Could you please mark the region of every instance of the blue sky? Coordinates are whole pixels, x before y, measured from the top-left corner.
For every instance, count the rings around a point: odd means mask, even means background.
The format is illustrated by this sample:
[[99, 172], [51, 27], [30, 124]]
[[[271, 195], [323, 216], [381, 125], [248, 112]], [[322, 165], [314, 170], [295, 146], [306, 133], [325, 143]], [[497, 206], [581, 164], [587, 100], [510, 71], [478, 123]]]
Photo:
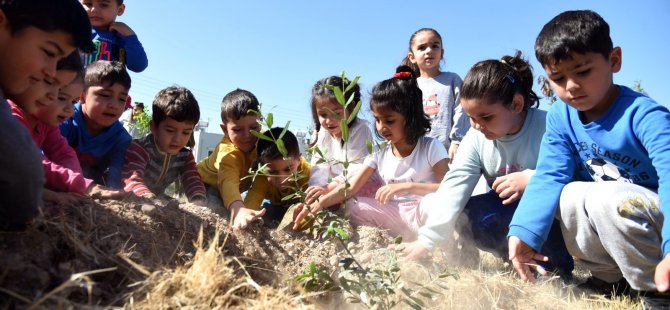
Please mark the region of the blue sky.
[[531, 62], [536, 76], [545, 73], [534, 58], [533, 47], [535, 39], [543, 25], [560, 12], [577, 9], [591, 9], [601, 14], [610, 25], [613, 43], [623, 48], [623, 64], [621, 72], [615, 75], [615, 83], [630, 86], [639, 79], [650, 96], [666, 106], [670, 106], [669, 78], [670, 70], [670, 0], [632, 1], [510, 1], [500, 2], [473, 0], [467, 1], [306, 1], [228, 1], [126, 0], [126, 13], [117, 19], [128, 24], [136, 31], [148, 54], [149, 66], [143, 73], [132, 74], [133, 82], [131, 92], [134, 101], [150, 102], [157, 91], [174, 83], [191, 89], [199, 101], [203, 119], [210, 119], [209, 132], [220, 132], [220, 102], [225, 94], [238, 87], [252, 91], [263, 104], [264, 113], [273, 112], [276, 126], [291, 120], [291, 130], [305, 129], [312, 123], [309, 104], [311, 87], [319, 79], [346, 71], [350, 77], [360, 75], [365, 98], [364, 109], [368, 106], [367, 95], [374, 84], [391, 76], [399, 63], [406, 54], [411, 33], [423, 27], [435, 28], [442, 35], [445, 52], [442, 70], [454, 72], [463, 77], [474, 63], [483, 59], [496, 58], [521, 50]]

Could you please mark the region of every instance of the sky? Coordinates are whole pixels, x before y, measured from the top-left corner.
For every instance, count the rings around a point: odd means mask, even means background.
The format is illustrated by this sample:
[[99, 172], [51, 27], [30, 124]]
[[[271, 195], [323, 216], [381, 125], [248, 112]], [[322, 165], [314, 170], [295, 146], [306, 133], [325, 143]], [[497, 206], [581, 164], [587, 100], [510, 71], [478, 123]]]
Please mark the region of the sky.
[[[454, 72], [463, 78], [471, 66], [480, 60], [497, 59], [520, 50], [533, 65], [535, 76], [545, 75], [534, 55], [534, 41], [543, 25], [555, 16], [566, 10], [589, 9], [598, 12], [609, 24], [614, 45], [623, 48], [623, 63], [621, 71], [614, 76], [615, 83], [631, 87], [637, 81], [641, 81], [643, 89], [659, 103], [670, 107], [669, 73], [670, 64], [670, 0], [630, 1], [615, 0], [601, 1], [483, 1], [479, 0], [457, 1], [436, 0], [422, 1], [350, 1], [291, 0], [287, 1], [155, 0], [126, 0], [126, 12], [116, 20], [128, 24], [137, 34], [149, 58], [149, 67], [139, 74], [131, 73], [132, 80], [131, 97], [148, 105], [160, 89], [175, 84], [189, 88], [199, 101], [202, 119], [209, 120], [208, 132], [220, 133], [220, 102], [225, 94], [239, 87], [253, 92], [262, 104], [263, 113], [273, 112], [276, 126], [282, 126], [290, 119], [292, 131], [307, 129], [312, 123], [310, 108], [311, 88], [317, 80], [344, 72], [351, 78], [359, 75], [364, 98], [363, 117], [370, 117], [368, 96], [374, 84], [392, 76], [397, 66], [407, 54], [410, 36], [417, 30], [425, 27], [434, 28], [441, 34], [445, 50], [442, 71]], [[541, 107], [546, 108], [546, 100]]]

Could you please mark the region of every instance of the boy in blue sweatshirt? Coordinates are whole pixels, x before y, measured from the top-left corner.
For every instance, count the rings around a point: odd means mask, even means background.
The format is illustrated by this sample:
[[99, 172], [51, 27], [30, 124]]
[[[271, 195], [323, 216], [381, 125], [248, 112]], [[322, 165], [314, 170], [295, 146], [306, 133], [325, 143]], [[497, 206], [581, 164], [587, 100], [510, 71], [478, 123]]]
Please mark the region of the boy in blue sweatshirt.
[[515, 268], [523, 280], [535, 280], [529, 268], [537, 260], [547, 260], [545, 256], [537, 252], [545, 241], [554, 218], [558, 218], [567, 248], [593, 275], [583, 286], [605, 294], [620, 293], [622, 288], [628, 285], [634, 290], [646, 294], [667, 290], [670, 276], [670, 224], [664, 222], [664, 214], [670, 214], [670, 111], [653, 100], [628, 88], [613, 83], [613, 74], [620, 70], [622, 62], [621, 47], [613, 47], [609, 32], [609, 26], [597, 13], [590, 11], [568, 11], [557, 16], [544, 26], [536, 41], [536, 55], [546, 72], [550, 86], [561, 100], [551, 106], [547, 116], [547, 127], [541, 144], [536, 174], [532, 177], [509, 227], [509, 254]]
[[56, 63], [78, 48], [88, 51], [93, 48], [89, 39], [90, 25], [85, 13], [76, 0], [1, 0], [0, 5], [0, 123], [2, 127], [0, 134], [0, 193], [0, 230], [10, 230], [21, 229], [38, 213], [37, 209], [41, 206], [44, 183], [44, 172], [41, 162], [41, 154], [28, 131], [11, 113], [4, 93], [20, 94], [26, 91], [32, 84], [56, 77]]
[[133, 29], [124, 23], [116, 21], [117, 16], [121, 16], [125, 11], [126, 7], [122, 0], [80, 0], [88, 14], [92, 27], [92, 39], [97, 48], [94, 52], [88, 55], [85, 64], [89, 64], [97, 60], [119, 61], [125, 64], [129, 70], [140, 73], [148, 67], [148, 59], [143, 47]]
[[118, 120], [125, 109], [129, 90], [131, 85], [131, 79], [122, 62], [97, 61], [88, 66], [85, 77], [85, 88], [80, 98], [80, 102], [75, 105], [75, 111], [73, 117], [60, 125], [61, 134], [66, 138], [69, 144], [76, 152], [86, 178], [93, 179], [95, 183], [115, 188], [122, 189], [121, 176], [125, 154], [132, 138]]

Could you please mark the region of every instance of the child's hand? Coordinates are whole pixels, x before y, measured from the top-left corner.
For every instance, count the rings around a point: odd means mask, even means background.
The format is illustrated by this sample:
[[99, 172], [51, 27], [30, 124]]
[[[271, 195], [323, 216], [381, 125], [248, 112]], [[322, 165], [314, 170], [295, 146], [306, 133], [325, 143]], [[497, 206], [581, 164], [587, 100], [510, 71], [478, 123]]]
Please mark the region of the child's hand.
[[460, 144], [451, 143], [451, 144], [448, 151], [449, 160], [449, 164], [452, 164], [455, 156], [457, 152], [459, 145]]
[[305, 203], [309, 205], [310, 205], [317, 201], [318, 198], [322, 196], [325, 192], [326, 191], [323, 187], [319, 186], [309, 186], [305, 192]]
[[257, 210], [247, 209], [241, 201], [234, 201], [230, 206], [233, 230], [237, 231], [245, 228], [252, 222], [256, 220], [265, 214], [266, 209]]
[[670, 255], [666, 255], [664, 259], [656, 266], [654, 280], [658, 291], [662, 293], [667, 291], [670, 287]]
[[430, 251], [417, 240], [409, 243], [402, 243], [398, 245], [394, 244], [389, 246], [388, 248], [401, 252], [401, 255], [409, 259], [416, 260], [423, 259], [428, 253]]
[[385, 204], [396, 195], [400, 196], [405, 195], [409, 193], [409, 187], [410, 183], [393, 183], [395, 184], [390, 184], [383, 186], [376, 191], [375, 198], [376, 200], [383, 204]]
[[492, 189], [495, 190], [501, 199], [505, 199], [502, 203], [506, 205], [514, 202], [520, 199], [528, 183], [528, 182], [534, 171], [532, 170], [525, 170], [527, 171], [516, 172], [496, 178], [492, 185]]
[[301, 203], [297, 204], [293, 212], [293, 230], [297, 231], [301, 230], [310, 225], [311, 225], [311, 221], [308, 216], [317, 212], [321, 209], [319, 202], [312, 204], [309, 209], [305, 204]]
[[134, 35], [135, 33], [129, 26], [122, 22], [114, 22], [109, 26], [109, 31], [113, 31], [117, 32], [120, 36], [127, 36]]
[[524, 281], [536, 282], [536, 279], [530, 270], [531, 267], [537, 270], [541, 275], [547, 275], [546, 270], [537, 264], [537, 261], [541, 261], [545, 262], [549, 261], [549, 258], [543, 255], [537, 253], [529, 246], [515, 236], [511, 236], [508, 240], [509, 252], [509, 258], [512, 262], [514, 268]]
[[127, 193], [121, 190], [110, 188], [96, 184], [92, 184], [87, 191], [87, 195], [93, 198], [108, 199], [123, 199]]
[[43, 194], [43, 201], [45, 202], [54, 204], [62, 206], [74, 206], [82, 204], [83, 200], [83, 195], [77, 193], [65, 192], [57, 192], [46, 189], [44, 189]]

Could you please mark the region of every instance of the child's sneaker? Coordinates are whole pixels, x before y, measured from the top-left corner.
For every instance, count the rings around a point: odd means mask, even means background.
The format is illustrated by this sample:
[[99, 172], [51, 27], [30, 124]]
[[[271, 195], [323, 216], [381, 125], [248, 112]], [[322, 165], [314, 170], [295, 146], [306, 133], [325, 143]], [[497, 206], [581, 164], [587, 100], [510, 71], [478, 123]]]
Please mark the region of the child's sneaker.
[[617, 296], [621, 296], [625, 294], [628, 294], [632, 291], [627, 281], [623, 278], [616, 282], [612, 283], [599, 279], [595, 277], [591, 276], [584, 282], [576, 286], [579, 289], [591, 291], [597, 294], [603, 295], [607, 298], [611, 298]]

